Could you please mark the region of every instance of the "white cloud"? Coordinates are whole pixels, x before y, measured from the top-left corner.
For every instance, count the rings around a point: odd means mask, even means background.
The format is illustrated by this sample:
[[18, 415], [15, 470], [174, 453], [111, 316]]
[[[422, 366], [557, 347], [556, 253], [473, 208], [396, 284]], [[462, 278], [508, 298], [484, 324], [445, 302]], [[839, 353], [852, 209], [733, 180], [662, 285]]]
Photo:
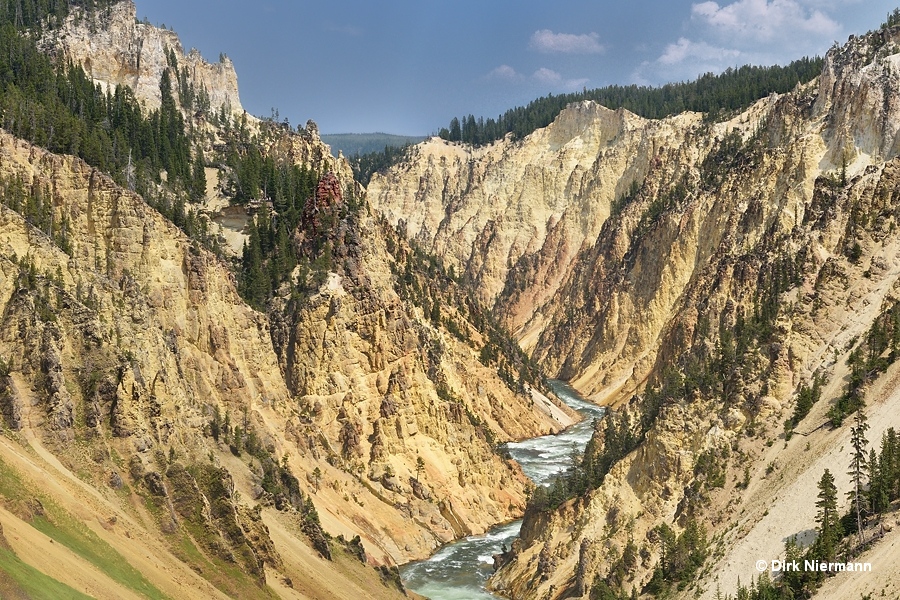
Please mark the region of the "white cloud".
[[844, 28], [836, 16], [862, 0], [695, 0], [690, 9], [690, 19], [684, 23], [681, 37], [665, 46], [654, 60], [646, 60], [631, 73], [631, 82], [644, 85], [655, 85], [675, 81], [688, 81], [708, 72], [719, 73], [728, 68], [748, 64], [764, 65], [783, 64], [802, 56], [822, 53], [834, 39], [841, 36]]
[[808, 8], [796, 0], [738, 0], [729, 4], [721, 5], [714, 1], [707, 1], [692, 5], [692, 17], [706, 24], [723, 37], [735, 37], [758, 42], [789, 39], [797, 34], [828, 38], [836, 34], [841, 30], [841, 25], [817, 8]]
[[751, 62], [759, 62], [754, 55], [735, 49], [717, 46], [704, 41], [695, 41], [681, 36], [675, 43], [667, 45], [657, 60], [643, 62], [631, 75], [631, 82], [640, 85], [659, 85], [666, 82], [691, 80], [704, 73], [711, 72], [718, 73], [728, 68]]
[[561, 74], [553, 70], [543, 67], [533, 72], [532, 79], [540, 84], [553, 87], [554, 90], [573, 91], [580, 89], [590, 81], [586, 78], [564, 79]]
[[509, 65], [501, 64], [482, 77], [483, 81], [538, 85], [545, 89], [549, 88], [554, 91], [575, 91], [580, 89], [588, 83], [588, 78], [575, 78], [567, 79], [557, 71], [544, 67], [539, 68], [529, 76], [520, 73]]
[[821, 10], [835, 10], [847, 6], [860, 3], [864, 1], [872, 1], [870, 0], [799, 0], [800, 4], [808, 5]]
[[604, 47], [599, 41], [599, 35], [594, 32], [586, 34], [555, 33], [549, 29], [537, 30], [531, 37], [530, 47], [541, 52], [550, 53], [589, 54], [595, 54], [604, 52]]
[[549, 84], [556, 84], [562, 81], [562, 76], [557, 72], [547, 68], [540, 68], [533, 74], [533, 78], [539, 82]]
[[728, 62], [732, 62], [741, 55], [741, 51], [713, 46], [703, 41], [695, 42], [682, 37], [676, 43], [668, 45], [661, 56], [656, 61], [663, 65], [674, 65], [682, 63], [688, 60], [701, 63], [720, 62], [724, 59]]
[[506, 64], [502, 64], [491, 71], [485, 76], [485, 79], [492, 80], [520, 81], [525, 78], [512, 67]]

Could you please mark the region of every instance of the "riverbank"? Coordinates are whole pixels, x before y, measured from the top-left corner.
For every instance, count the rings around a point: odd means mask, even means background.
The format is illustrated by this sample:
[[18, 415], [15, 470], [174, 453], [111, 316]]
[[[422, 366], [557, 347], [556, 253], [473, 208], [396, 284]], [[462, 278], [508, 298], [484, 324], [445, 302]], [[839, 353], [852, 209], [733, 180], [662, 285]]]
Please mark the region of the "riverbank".
[[[445, 546], [428, 559], [401, 566], [401, 576], [407, 588], [432, 600], [497, 600], [496, 596], [485, 589], [485, 583], [493, 572], [493, 555], [510, 546], [519, 533], [521, 520], [499, 525], [482, 535], [472, 536]], [[606, 410], [586, 400], [564, 382], [550, 381], [551, 387], [558, 397], [582, 416], [582, 420], [556, 435], [547, 435], [507, 444], [506, 448], [536, 485], [544, 485], [569, 466], [573, 451], [581, 453], [592, 435], [594, 419], [602, 417]]]

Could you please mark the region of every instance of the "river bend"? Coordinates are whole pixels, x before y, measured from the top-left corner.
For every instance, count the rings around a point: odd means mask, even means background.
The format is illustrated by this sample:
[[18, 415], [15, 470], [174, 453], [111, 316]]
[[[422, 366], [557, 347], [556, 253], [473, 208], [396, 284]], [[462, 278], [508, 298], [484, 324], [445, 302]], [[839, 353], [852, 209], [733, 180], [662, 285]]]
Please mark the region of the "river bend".
[[[471, 536], [445, 546], [428, 559], [410, 563], [401, 567], [401, 577], [407, 588], [432, 600], [495, 600], [499, 598], [485, 589], [485, 584], [493, 570], [493, 554], [499, 553], [504, 545], [508, 548], [518, 535], [522, 521], [518, 520], [495, 527], [483, 535]], [[550, 386], [559, 398], [582, 415], [583, 419], [560, 434], [537, 437], [505, 445], [511, 454], [520, 464], [526, 474], [538, 485], [547, 484], [554, 475], [568, 468], [573, 447], [580, 454], [591, 437], [593, 420], [604, 415], [604, 409], [583, 399], [574, 389], [562, 382], [550, 380]]]

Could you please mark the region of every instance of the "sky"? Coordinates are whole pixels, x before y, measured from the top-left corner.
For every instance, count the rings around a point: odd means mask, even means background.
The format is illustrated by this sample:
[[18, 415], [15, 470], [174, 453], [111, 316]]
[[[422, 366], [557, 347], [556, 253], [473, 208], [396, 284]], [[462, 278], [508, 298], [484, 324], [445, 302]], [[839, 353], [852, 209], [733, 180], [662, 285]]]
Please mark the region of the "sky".
[[177, 31], [186, 50], [195, 47], [212, 63], [224, 52], [235, 62], [243, 107], [260, 118], [277, 114], [295, 126], [314, 119], [322, 133], [384, 132], [407, 135], [434, 134], [455, 116], [495, 116], [538, 97], [617, 84], [659, 85], [746, 64], [784, 64], [803, 56], [823, 55], [834, 43], [879, 27], [900, 0], [731, 0], [694, 2], [683, 0], [557, 0], [549, 1], [509, 0], [330, 0], [136, 0], [138, 17]]

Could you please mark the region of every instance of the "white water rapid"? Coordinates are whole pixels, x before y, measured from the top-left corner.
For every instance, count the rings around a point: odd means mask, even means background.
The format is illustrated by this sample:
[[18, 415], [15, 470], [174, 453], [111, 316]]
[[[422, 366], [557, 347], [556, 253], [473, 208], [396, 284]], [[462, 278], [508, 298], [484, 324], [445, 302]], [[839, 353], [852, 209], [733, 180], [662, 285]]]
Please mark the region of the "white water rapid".
[[[496, 527], [485, 534], [469, 537], [444, 547], [427, 560], [410, 563], [401, 567], [402, 580], [407, 588], [432, 600], [495, 600], [499, 598], [485, 589], [485, 583], [493, 570], [493, 554], [501, 552], [504, 546], [508, 548], [519, 533], [521, 520]], [[510, 453], [521, 465], [525, 473], [539, 486], [548, 483], [554, 475], [566, 469], [570, 465], [573, 448], [580, 454], [591, 437], [593, 420], [603, 416], [604, 409], [581, 398], [574, 389], [560, 381], [550, 381], [551, 389], [568, 405], [582, 414], [583, 420], [559, 434], [539, 437], [505, 445]]]

